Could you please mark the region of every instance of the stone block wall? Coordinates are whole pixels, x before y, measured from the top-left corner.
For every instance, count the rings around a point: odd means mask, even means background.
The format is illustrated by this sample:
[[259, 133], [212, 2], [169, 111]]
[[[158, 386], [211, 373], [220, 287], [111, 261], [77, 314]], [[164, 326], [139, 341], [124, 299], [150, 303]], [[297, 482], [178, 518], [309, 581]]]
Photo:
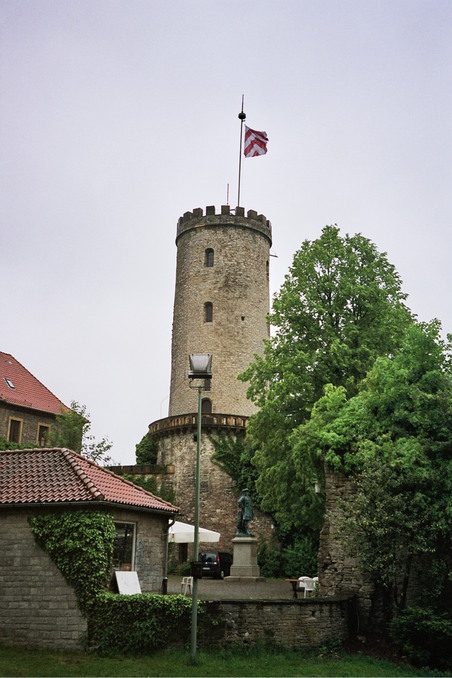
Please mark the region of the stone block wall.
[[350, 556], [347, 552], [339, 528], [344, 516], [343, 509], [343, 502], [351, 500], [356, 491], [355, 485], [352, 478], [346, 476], [342, 473], [336, 473], [325, 467], [325, 483], [326, 499], [324, 524], [321, 531], [318, 558], [319, 591], [322, 596], [351, 595], [356, 595], [360, 627], [364, 632], [375, 626], [382, 611], [375, 608], [374, 584], [366, 575], [358, 559]]
[[[227, 213], [202, 215], [202, 209], [187, 214], [179, 223], [177, 241], [177, 262], [173, 320], [171, 385], [169, 416], [197, 411], [197, 390], [188, 388], [188, 355], [195, 353], [212, 353], [212, 378], [209, 391], [202, 395], [211, 399], [213, 412], [235, 413], [248, 416], [256, 411], [254, 404], [246, 398], [247, 385], [237, 380], [237, 375], [248, 367], [254, 355], [263, 353], [263, 340], [269, 337], [267, 318], [269, 311], [269, 252], [271, 241], [269, 222], [255, 213], [248, 217], [229, 214], [229, 207]], [[213, 304], [212, 322], [205, 322], [204, 309], [206, 302]], [[214, 255], [214, 266], [205, 266], [205, 251], [212, 248]]]
[[0, 643], [36, 646], [52, 648], [80, 649], [82, 638], [87, 629], [86, 621], [78, 607], [74, 591], [68, 584], [59, 570], [47, 554], [36, 543], [27, 519], [32, 513], [26, 510], [0, 510]]
[[[36, 509], [5, 509], [0, 511], [0, 643], [66, 649], [81, 649], [87, 629], [87, 623], [79, 608], [73, 588], [68, 584], [60, 571], [45, 551], [38, 546], [31, 531], [28, 518], [36, 514]], [[115, 521], [136, 523], [135, 565], [142, 592], [161, 592], [164, 567], [165, 547], [164, 535], [168, 521], [167, 516], [127, 510], [113, 509], [112, 516]]]
[[168, 517], [127, 510], [113, 509], [112, 514], [114, 521], [135, 523], [136, 527], [135, 560], [135, 565], [142, 593], [152, 592], [156, 593], [161, 592], [164, 567], [165, 547], [164, 535], [167, 529]]
[[354, 630], [354, 602], [352, 598], [340, 597], [334, 599], [292, 600], [274, 601], [219, 601], [207, 603], [208, 612], [218, 618], [224, 619], [217, 636], [203, 639], [205, 643], [257, 645], [258, 644], [273, 643], [296, 650], [307, 650], [333, 642], [346, 640]]
[[[237, 524], [237, 504], [240, 494], [236, 491], [234, 481], [223, 471], [210, 460], [214, 450], [214, 445], [207, 431], [202, 433], [200, 473], [200, 526], [221, 533], [220, 543], [214, 545], [216, 549], [232, 552], [232, 541], [235, 536]], [[180, 520], [193, 524], [195, 508], [195, 480], [197, 445], [194, 435], [188, 431], [175, 432], [160, 439], [158, 463], [171, 468], [173, 472], [165, 477], [164, 483], [175, 492], [175, 504], [181, 508]], [[250, 524], [250, 529], [255, 536], [270, 541], [273, 534], [272, 519], [267, 515], [255, 510], [255, 518]]]

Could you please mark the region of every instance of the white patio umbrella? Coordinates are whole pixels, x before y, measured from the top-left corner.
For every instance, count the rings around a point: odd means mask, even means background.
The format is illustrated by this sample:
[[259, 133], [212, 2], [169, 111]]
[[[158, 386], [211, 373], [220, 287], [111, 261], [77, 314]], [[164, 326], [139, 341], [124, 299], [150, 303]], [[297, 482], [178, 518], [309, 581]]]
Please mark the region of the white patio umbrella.
[[[169, 542], [174, 543], [194, 543], [194, 527], [195, 526], [177, 521], [169, 528]], [[199, 542], [218, 542], [220, 538], [220, 534], [221, 533], [199, 527]]]

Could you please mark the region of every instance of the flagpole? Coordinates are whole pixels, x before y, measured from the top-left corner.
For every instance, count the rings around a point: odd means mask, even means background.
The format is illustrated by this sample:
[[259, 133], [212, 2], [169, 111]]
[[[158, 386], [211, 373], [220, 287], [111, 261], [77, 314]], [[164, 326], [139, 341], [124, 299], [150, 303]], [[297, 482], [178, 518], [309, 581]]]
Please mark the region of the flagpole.
[[240, 206], [240, 201], [241, 179], [241, 173], [242, 151], [243, 125], [245, 118], [246, 120], [246, 115], [244, 112], [244, 95], [242, 95], [242, 107], [241, 111], [238, 115], [238, 117], [241, 121], [240, 138], [239, 161], [238, 185], [238, 195], [237, 206]]

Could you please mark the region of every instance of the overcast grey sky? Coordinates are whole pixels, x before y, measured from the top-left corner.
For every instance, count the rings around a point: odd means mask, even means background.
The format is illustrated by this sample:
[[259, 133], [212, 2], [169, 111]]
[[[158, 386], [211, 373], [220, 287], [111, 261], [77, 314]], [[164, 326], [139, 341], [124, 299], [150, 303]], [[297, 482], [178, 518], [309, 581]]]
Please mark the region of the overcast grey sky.
[[336, 223], [344, 234], [361, 232], [386, 253], [402, 277], [410, 308], [423, 320], [441, 318], [445, 331], [452, 331], [451, 271], [452, 97], [452, 2], [446, 0], [26, 0], [0, 0], [0, 109], [1, 293], [0, 350], [11, 353], [67, 405], [74, 399], [87, 406], [96, 438], [107, 436], [113, 441], [112, 458], [124, 464], [135, 462], [135, 447], [150, 422], [167, 415], [170, 374], [171, 329], [176, 257], [175, 236], [178, 217], [196, 207], [225, 204], [229, 182], [231, 206], [236, 205], [241, 97], [244, 93], [248, 125], [268, 133], [268, 155], [243, 161], [241, 205], [262, 213], [272, 221], [271, 291], [276, 293], [303, 239], [316, 239], [325, 225]]

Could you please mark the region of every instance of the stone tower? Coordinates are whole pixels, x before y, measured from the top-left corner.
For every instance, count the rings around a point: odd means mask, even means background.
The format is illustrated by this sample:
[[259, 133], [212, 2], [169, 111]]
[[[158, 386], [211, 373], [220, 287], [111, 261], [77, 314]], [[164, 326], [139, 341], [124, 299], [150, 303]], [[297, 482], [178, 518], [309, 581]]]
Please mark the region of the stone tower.
[[[234, 534], [237, 496], [230, 478], [210, 461], [213, 451], [212, 436], [220, 432], [236, 435], [244, 432], [249, 417], [256, 409], [246, 397], [247, 385], [237, 380], [237, 376], [247, 368], [255, 354], [263, 354], [263, 340], [269, 336], [267, 317], [269, 310], [269, 254], [271, 243], [271, 224], [264, 216], [240, 207], [231, 211], [230, 206], [222, 206], [219, 214], [213, 206], [188, 212], [179, 219], [177, 230], [177, 265], [172, 340], [172, 354], [169, 417], [150, 424], [149, 431], [158, 441], [158, 463], [166, 468], [166, 482], [170, 482], [176, 494], [175, 503], [181, 507], [183, 518], [192, 522], [194, 513], [197, 402], [197, 390], [190, 389], [188, 378], [189, 354], [212, 353], [212, 378], [203, 392], [202, 410], [201, 473], [201, 526], [222, 532], [221, 546], [229, 547]], [[264, 515], [252, 525], [255, 533], [259, 524], [263, 536], [269, 536], [270, 524]]]

